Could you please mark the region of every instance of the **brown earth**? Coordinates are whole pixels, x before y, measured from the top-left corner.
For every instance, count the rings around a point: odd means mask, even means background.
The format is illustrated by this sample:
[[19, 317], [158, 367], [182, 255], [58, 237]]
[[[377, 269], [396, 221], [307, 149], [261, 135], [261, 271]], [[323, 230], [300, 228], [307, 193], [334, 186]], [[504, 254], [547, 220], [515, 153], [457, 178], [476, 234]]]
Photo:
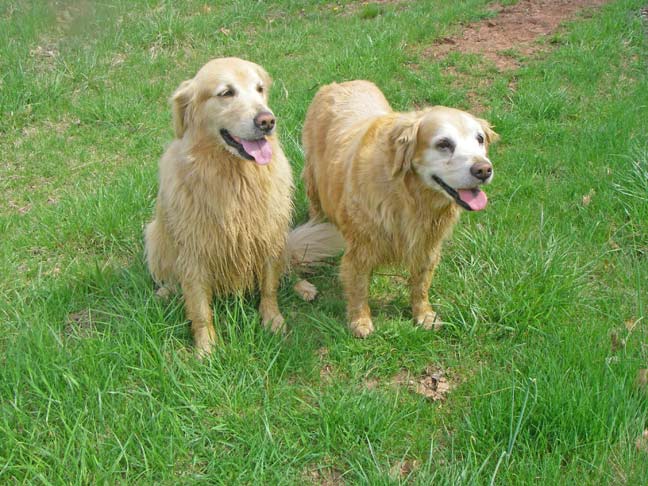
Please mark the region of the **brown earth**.
[[444, 400], [447, 394], [451, 391], [454, 386], [445, 376], [445, 372], [432, 366], [428, 366], [420, 376], [413, 377], [409, 371], [403, 370], [394, 377], [393, 384], [406, 387], [417, 394], [421, 395], [433, 401], [437, 401]]
[[[414, 393], [421, 395], [433, 401], [441, 401], [445, 400], [446, 396], [456, 385], [447, 379], [445, 371], [433, 365], [429, 365], [420, 375], [414, 375], [409, 370], [403, 369], [389, 380], [385, 380], [385, 384], [394, 387], [402, 387], [407, 389]], [[364, 380], [364, 386], [368, 389], [374, 389], [382, 385], [382, 381], [374, 377]]]
[[320, 467], [316, 467], [314, 466], [304, 471], [303, 476], [302, 474], [303, 483], [308, 485], [329, 486], [343, 486], [345, 483], [342, 473], [334, 468]]
[[450, 52], [457, 51], [464, 53], [480, 55], [493, 62], [500, 71], [514, 69], [520, 66], [520, 62], [509, 54], [513, 51], [527, 58], [542, 49], [539, 39], [555, 32], [562, 22], [573, 19], [581, 11], [601, 6], [609, 0], [522, 0], [514, 5], [504, 7], [497, 5], [493, 7], [494, 17], [466, 26], [462, 33], [453, 37], [445, 37], [424, 51], [424, 57], [443, 60]]

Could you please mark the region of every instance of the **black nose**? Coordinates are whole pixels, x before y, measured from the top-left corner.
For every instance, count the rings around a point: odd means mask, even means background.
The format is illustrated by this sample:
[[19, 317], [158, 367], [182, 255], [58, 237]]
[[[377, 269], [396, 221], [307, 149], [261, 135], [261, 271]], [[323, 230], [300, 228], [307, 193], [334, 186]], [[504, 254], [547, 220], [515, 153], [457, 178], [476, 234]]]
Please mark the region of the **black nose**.
[[470, 170], [471, 174], [476, 178], [482, 181], [486, 181], [492, 174], [493, 169], [491, 164], [487, 162], [478, 162], [473, 164]]
[[259, 112], [254, 119], [254, 125], [263, 132], [268, 133], [274, 129], [275, 123], [275, 118], [273, 114], [269, 112]]

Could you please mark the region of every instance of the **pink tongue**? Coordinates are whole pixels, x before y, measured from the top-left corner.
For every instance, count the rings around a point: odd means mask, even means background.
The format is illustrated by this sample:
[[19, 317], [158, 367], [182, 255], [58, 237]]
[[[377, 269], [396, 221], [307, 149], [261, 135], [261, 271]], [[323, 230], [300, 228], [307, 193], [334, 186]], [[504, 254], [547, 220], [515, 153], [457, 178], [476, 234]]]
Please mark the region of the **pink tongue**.
[[254, 158], [256, 162], [260, 165], [265, 165], [271, 162], [272, 155], [272, 150], [269, 144], [265, 138], [258, 140], [247, 140], [241, 139], [240, 142], [243, 146], [245, 151]]
[[477, 211], [481, 210], [485, 208], [487, 204], [487, 198], [486, 194], [482, 191], [478, 189], [466, 190], [468, 189], [459, 189], [458, 192], [460, 199], [468, 205], [472, 210]]

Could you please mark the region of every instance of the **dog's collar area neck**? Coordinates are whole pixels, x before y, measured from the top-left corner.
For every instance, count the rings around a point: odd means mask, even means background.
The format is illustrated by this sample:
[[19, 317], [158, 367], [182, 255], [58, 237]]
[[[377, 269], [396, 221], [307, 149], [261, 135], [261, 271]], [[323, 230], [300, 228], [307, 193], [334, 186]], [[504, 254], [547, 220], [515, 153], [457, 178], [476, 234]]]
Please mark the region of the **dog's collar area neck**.
[[448, 194], [453, 198], [456, 203], [466, 210], [473, 211], [473, 209], [465, 202], [461, 199], [458, 192], [446, 183], [439, 177], [434, 174], [432, 177], [434, 181], [442, 187], [446, 192]]
[[229, 132], [225, 129], [221, 129], [220, 132], [221, 136], [226, 143], [230, 146], [236, 149], [241, 157], [247, 160], [255, 161], [254, 157], [246, 152], [242, 144], [236, 141]]

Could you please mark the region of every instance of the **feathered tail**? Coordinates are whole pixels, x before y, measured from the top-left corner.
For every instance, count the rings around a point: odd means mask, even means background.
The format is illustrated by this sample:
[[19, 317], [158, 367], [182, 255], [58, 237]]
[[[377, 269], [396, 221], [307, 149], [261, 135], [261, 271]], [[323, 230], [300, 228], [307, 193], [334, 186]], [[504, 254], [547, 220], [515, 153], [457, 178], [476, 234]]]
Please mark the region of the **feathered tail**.
[[[322, 263], [327, 258], [338, 255], [344, 248], [344, 239], [333, 224], [310, 220], [306, 223], [293, 229], [287, 237], [286, 250], [286, 268], [312, 266]], [[294, 286], [295, 292], [303, 299], [310, 302], [317, 296], [317, 288], [306, 280], [301, 279]]]
[[331, 223], [321, 222], [311, 220], [306, 223], [293, 229], [288, 235], [286, 244], [288, 264], [292, 267], [307, 266], [316, 265], [323, 262], [327, 258], [338, 255], [344, 248], [344, 239], [335, 226]]

